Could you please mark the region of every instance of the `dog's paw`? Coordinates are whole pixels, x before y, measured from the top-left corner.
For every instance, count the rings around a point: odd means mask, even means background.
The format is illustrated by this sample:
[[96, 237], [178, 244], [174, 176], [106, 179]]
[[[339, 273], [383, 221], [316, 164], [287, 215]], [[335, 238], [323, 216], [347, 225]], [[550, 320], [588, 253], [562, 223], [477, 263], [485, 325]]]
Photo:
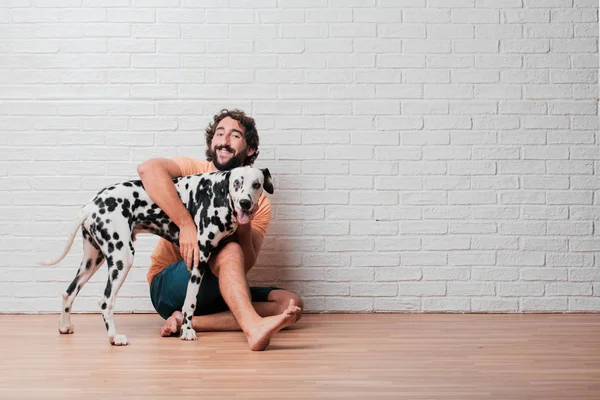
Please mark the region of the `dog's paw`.
[[185, 329], [183, 329], [180, 338], [182, 340], [196, 340], [197, 338], [196, 333], [193, 329], [189, 328]]
[[124, 346], [128, 345], [128, 343], [126, 335], [115, 335], [114, 337], [110, 339], [112, 345], [119, 346]]
[[74, 331], [74, 325], [72, 324], [69, 324], [65, 325], [59, 325], [59, 332], [62, 334], [72, 334]]

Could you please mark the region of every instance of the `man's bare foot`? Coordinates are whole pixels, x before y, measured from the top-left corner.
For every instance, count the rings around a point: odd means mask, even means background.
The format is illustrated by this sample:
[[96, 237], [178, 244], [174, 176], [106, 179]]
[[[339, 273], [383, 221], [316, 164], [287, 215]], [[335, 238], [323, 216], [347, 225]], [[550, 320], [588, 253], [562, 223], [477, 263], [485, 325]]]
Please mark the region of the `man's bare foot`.
[[266, 349], [270, 342], [271, 337], [280, 330], [294, 323], [301, 313], [301, 309], [295, 305], [294, 299], [291, 299], [288, 307], [282, 314], [263, 318], [260, 324], [252, 331], [247, 334], [247, 338], [250, 349], [254, 351], [260, 351]]
[[166, 321], [161, 330], [161, 337], [167, 337], [173, 335], [171, 334], [176, 334], [180, 331], [183, 319], [183, 314], [179, 311], [175, 311]]

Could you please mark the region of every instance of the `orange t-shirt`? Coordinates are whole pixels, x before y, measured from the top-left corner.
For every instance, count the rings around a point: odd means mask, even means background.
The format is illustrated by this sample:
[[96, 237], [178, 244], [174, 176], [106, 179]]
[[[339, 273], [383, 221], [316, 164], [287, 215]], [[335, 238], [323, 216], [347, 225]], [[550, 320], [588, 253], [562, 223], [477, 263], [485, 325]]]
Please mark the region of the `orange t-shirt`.
[[[150, 284], [155, 276], [168, 266], [182, 259], [178, 246], [174, 245], [161, 237], [157, 246], [151, 256], [151, 264], [148, 271], [147, 276], [148, 283]], [[252, 217], [252, 229], [265, 236], [271, 219], [271, 204], [264, 192], [260, 197], [257, 210]], [[182, 172], [182, 176], [211, 172], [217, 170], [211, 162], [185, 157], [173, 157], [172, 159], [180, 168]]]

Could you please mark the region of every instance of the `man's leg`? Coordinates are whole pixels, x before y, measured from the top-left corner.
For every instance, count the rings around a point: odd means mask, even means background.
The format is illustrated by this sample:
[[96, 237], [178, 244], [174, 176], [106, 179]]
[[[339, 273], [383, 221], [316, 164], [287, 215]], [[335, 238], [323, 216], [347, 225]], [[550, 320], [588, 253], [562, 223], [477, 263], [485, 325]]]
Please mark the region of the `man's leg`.
[[[217, 279], [215, 275], [227, 270], [232, 266], [237, 268], [238, 272], [243, 274], [243, 256], [241, 249], [237, 243], [232, 243], [227, 245], [209, 261], [212, 270], [206, 272], [199, 291], [196, 313], [204, 316], [198, 317], [194, 316], [192, 325], [201, 330], [243, 330], [235, 313], [230, 311], [222, 313], [211, 311], [215, 298], [219, 297], [227, 303], [227, 298], [220, 295], [219, 290], [221, 279]], [[250, 325], [247, 329], [256, 328], [251, 332], [244, 331], [247, 335], [250, 347], [254, 350], [261, 350], [265, 348], [273, 334], [298, 320], [301, 314], [302, 300], [296, 295], [291, 292], [280, 290], [272, 290], [268, 295], [268, 302], [261, 300], [250, 304], [253, 312], [258, 318], [260, 325]], [[154, 306], [160, 315], [167, 320], [163, 327], [161, 335], [168, 336], [179, 331], [182, 318], [181, 310], [185, 296], [189, 274], [184, 262], [180, 261], [168, 267], [155, 277], [151, 284], [150, 291], [152, 301]], [[249, 287], [244, 274], [237, 282], [242, 282], [245, 288]], [[221, 259], [220, 254], [227, 256]], [[229, 279], [225, 273], [225, 280]], [[245, 292], [244, 287], [241, 292]]]
[[245, 275], [243, 253], [241, 247], [236, 242], [230, 242], [217, 254], [211, 266], [212, 271], [219, 279], [219, 285], [222, 296], [247, 338], [251, 350], [264, 350], [268, 345], [272, 336], [280, 330], [294, 323], [302, 310], [295, 303], [295, 299], [291, 299], [285, 310], [278, 315], [263, 317], [259, 315], [252, 305], [249, 287]]
[[[268, 297], [268, 301], [253, 302], [252, 305], [260, 317], [267, 317], [281, 314], [289, 305], [289, 301], [293, 299], [298, 307], [303, 308], [303, 302], [298, 296], [291, 292], [279, 289], [276, 289], [269, 292]], [[231, 310], [217, 313], [199, 316], [193, 316], [192, 325], [195, 331], [239, 331], [241, 328]], [[179, 332], [182, 322], [183, 315], [180, 311], [176, 311], [167, 320], [163, 327], [161, 334], [164, 336], [169, 336], [173, 333]], [[300, 319], [301, 314], [297, 314], [295, 321], [296, 322]]]

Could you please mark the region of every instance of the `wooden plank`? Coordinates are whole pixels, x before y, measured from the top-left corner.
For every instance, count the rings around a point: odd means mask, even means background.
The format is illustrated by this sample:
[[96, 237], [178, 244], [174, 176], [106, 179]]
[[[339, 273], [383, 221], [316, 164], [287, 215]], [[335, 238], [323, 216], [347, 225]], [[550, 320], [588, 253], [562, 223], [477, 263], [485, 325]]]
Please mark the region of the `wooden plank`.
[[117, 314], [115, 318], [118, 331], [127, 335], [131, 345], [125, 347], [114, 347], [109, 344], [100, 314], [76, 314], [71, 317], [76, 329], [73, 335], [61, 335], [57, 332], [59, 315], [0, 315], [0, 399], [89, 399], [132, 398], [155, 399], [180, 398], [305, 399], [309, 398], [410, 399], [600, 399], [600, 314], [509, 314], [308, 314], [296, 325], [277, 334], [265, 352], [251, 352], [242, 332], [201, 332], [196, 342], [185, 342], [175, 338], [160, 338], [159, 333], [163, 320], [155, 314]]

